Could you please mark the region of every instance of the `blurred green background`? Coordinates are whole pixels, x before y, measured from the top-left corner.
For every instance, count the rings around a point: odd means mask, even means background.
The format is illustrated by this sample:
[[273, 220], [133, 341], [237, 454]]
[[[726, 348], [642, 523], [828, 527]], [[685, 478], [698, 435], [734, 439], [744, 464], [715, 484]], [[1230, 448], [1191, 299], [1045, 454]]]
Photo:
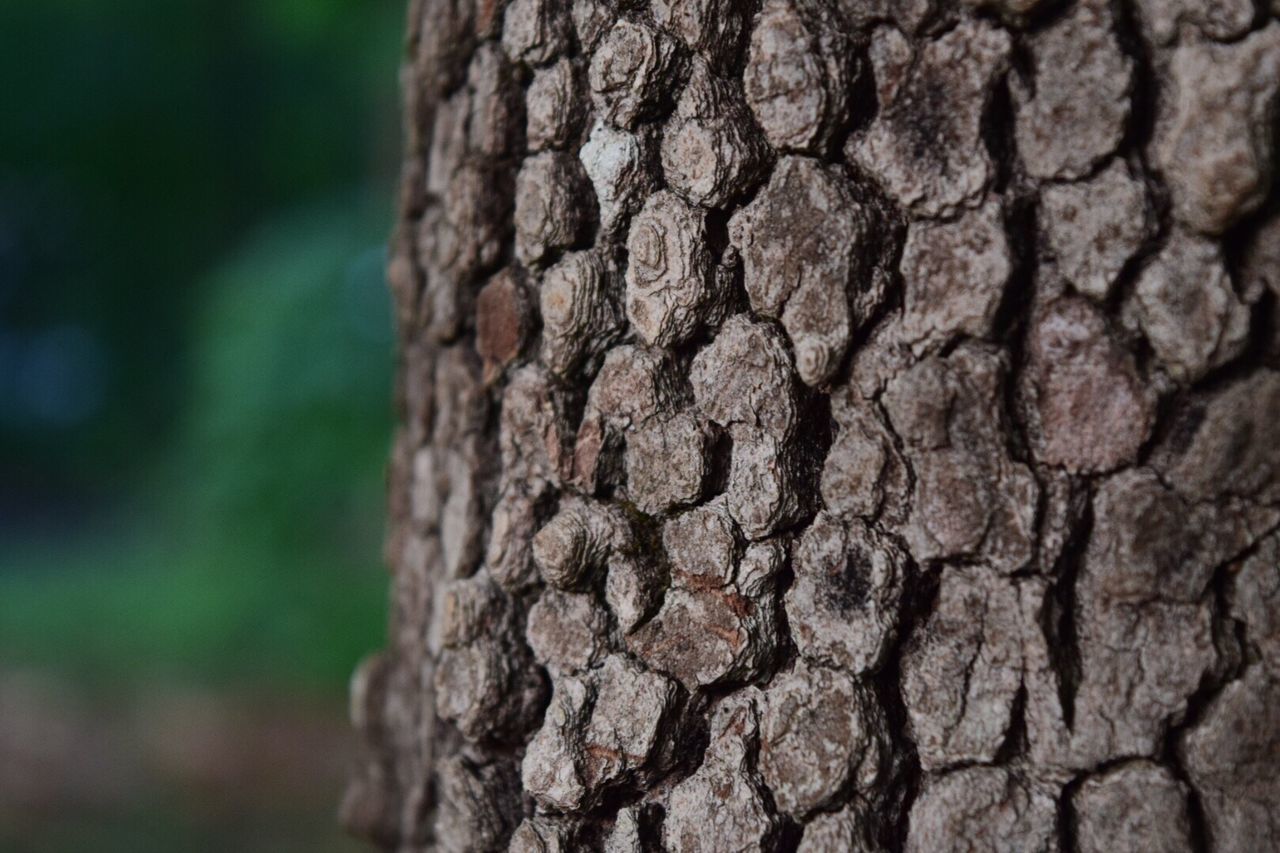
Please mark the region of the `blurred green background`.
[[386, 583], [380, 564], [383, 465], [389, 443], [393, 344], [383, 272], [399, 141], [397, 80], [404, 0], [0, 0], [0, 578], [0, 851], [335, 851], [360, 849], [340, 836], [332, 816], [353, 747], [343, 714], [346, 678], [359, 657], [383, 643]]

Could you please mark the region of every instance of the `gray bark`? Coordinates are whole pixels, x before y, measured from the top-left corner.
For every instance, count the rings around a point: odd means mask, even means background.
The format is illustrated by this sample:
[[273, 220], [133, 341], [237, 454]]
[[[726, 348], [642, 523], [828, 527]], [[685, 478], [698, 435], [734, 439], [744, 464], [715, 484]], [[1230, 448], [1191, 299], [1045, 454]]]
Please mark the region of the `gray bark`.
[[1280, 66], [1280, 21], [1253, 0], [759, 0], [415, 0], [406, 70], [407, 154], [390, 276], [399, 313], [401, 422], [390, 471], [392, 617], [389, 647], [357, 671], [352, 708], [368, 752], [342, 806], [346, 823], [390, 850], [1280, 850], [1280, 215], [1271, 190]]

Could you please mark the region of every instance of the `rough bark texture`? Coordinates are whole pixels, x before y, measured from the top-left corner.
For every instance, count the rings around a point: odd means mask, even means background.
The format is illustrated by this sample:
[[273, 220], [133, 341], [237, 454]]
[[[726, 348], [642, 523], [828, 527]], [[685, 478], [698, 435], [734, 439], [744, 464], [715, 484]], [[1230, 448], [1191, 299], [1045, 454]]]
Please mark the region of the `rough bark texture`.
[[346, 822], [389, 850], [1193, 850], [1280, 850], [1280, 213], [1272, 192], [1280, 50], [1276, 4], [1238, 0], [414, 0], [406, 72], [408, 149], [391, 271], [402, 347], [401, 424], [391, 465], [388, 558], [395, 577], [390, 647], [358, 670], [352, 703], [369, 755], [343, 803]]

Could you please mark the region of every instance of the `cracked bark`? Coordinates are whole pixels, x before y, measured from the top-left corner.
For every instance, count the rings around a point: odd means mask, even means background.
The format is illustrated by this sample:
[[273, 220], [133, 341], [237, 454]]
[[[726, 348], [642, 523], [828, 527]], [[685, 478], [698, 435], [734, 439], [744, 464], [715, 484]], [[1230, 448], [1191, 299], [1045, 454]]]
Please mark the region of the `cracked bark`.
[[354, 677], [352, 714], [367, 749], [341, 808], [346, 825], [388, 850], [920, 850], [1280, 851], [1280, 199], [1272, 188], [1280, 59], [1276, 3], [1136, 0], [412, 0], [405, 76], [406, 154], [390, 271], [400, 340], [399, 423], [390, 473], [391, 639]]

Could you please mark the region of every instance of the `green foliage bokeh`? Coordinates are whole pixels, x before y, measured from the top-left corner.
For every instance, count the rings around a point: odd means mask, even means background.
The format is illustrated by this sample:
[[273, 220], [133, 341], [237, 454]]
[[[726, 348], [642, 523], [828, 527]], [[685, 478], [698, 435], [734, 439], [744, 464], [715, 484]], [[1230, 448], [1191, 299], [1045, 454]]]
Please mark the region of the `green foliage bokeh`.
[[152, 679], [260, 685], [338, 695], [357, 656], [382, 642], [385, 578], [378, 570], [382, 519], [382, 469], [389, 438], [393, 346], [382, 269], [398, 143], [396, 82], [403, 13], [400, 0], [8, 0], [0, 4], [0, 79], [4, 79], [4, 128], [0, 135], [0, 342], [34, 340], [49, 329], [71, 328], [94, 343], [101, 400], [89, 417], [52, 425], [27, 417], [6, 393], [6, 361], [0, 352], [0, 665], [55, 669], [108, 692]]

